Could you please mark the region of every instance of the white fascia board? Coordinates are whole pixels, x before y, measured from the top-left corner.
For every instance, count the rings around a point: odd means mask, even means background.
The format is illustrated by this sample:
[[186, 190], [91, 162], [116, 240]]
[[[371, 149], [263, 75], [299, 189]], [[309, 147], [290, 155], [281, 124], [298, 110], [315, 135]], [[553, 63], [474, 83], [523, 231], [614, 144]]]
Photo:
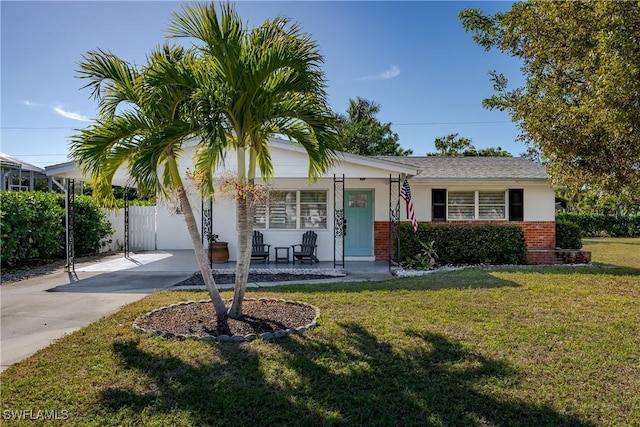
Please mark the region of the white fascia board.
[[[74, 179], [84, 181], [89, 181], [89, 178], [84, 175], [76, 166], [72, 161], [48, 166], [45, 167], [46, 174], [48, 177], [60, 179]], [[127, 170], [121, 167], [113, 177], [112, 184], [118, 186], [136, 187], [129, 180], [129, 176]]]
[[67, 178], [82, 179], [82, 174], [71, 160], [70, 162], [66, 162], [47, 166], [45, 166], [45, 172], [47, 176], [57, 178]]

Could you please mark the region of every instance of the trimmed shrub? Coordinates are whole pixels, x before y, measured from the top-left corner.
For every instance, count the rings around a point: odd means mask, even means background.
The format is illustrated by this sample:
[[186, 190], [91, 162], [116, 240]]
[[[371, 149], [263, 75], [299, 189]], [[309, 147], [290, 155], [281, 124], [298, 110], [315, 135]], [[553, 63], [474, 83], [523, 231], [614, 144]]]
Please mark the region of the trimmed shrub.
[[573, 223], [579, 226], [582, 231], [584, 237], [640, 237], [640, 216], [631, 216], [627, 217], [621, 216], [611, 216], [599, 214], [558, 213], [556, 216], [556, 222], [564, 221]]
[[102, 239], [110, 235], [114, 232], [110, 223], [106, 219], [106, 215], [102, 209], [98, 208], [92, 198], [88, 196], [76, 196], [74, 205], [75, 209], [74, 233], [75, 239], [75, 253], [79, 255], [99, 252], [100, 247], [100, 243]]
[[[23, 192], [1, 191], [0, 198], [1, 256], [0, 263], [3, 267], [12, 267], [34, 260], [45, 260], [65, 257], [65, 220], [64, 195], [51, 192]], [[96, 252], [99, 248], [99, 241], [113, 233], [111, 226], [102, 210], [87, 196], [75, 196], [75, 220], [74, 239], [76, 256]]]
[[399, 228], [400, 238], [399, 258], [400, 263], [408, 263], [413, 256], [421, 251], [420, 242], [434, 242], [433, 248], [438, 257], [438, 265], [508, 264], [526, 264], [527, 249], [522, 228], [516, 225], [443, 225], [419, 224], [418, 230], [414, 233], [411, 224], [401, 223]]
[[1, 226], [2, 248], [1, 265], [6, 266], [12, 266], [31, 259], [51, 259], [64, 252], [65, 234], [64, 220], [65, 216], [64, 209], [59, 206], [59, 194], [48, 192], [25, 192], [4, 191], [0, 193], [0, 222]]
[[576, 224], [571, 222], [561, 220], [556, 222], [556, 246], [563, 249], [582, 249], [582, 232], [580, 227]]

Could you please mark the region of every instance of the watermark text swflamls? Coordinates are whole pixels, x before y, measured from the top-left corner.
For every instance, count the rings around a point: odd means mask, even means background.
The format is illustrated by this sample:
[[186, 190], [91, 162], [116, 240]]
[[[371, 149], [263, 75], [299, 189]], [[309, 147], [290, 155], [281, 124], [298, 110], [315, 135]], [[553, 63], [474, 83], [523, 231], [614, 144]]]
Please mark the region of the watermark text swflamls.
[[56, 409], [52, 410], [44, 409], [46, 410], [22, 409], [17, 410], [7, 409], [3, 411], [2, 416], [4, 420], [67, 420], [69, 417], [69, 411], [65, 409], [60, 411]]

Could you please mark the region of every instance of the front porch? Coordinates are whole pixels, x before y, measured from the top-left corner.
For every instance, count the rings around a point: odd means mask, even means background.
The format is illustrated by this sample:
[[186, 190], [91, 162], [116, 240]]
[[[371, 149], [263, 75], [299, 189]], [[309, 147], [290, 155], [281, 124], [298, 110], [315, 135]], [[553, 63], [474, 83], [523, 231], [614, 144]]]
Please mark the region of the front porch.
[[[193, 250], [157, 250], [151, 251], [130, 252], [128, 256], [116, 255], [100, 262], [79, 266], [76, 270], [80, 272], [99, 272], [122, 271], [149, 273], [184, 273], [186, 277], [199, 271], [195, 255]], [[346, 261], [344, 267], [334, 268], [333, 261], [322, 261], [314, 264], [296, 262], [296, 263], [275, 262], [265, 263], [261, 261], [252, 261], [250, 271], [268, 273], [318, 274], [334, 276], [336, 281], [356, 281], [383, 280], [392, 278], [388, 261]], [[235, 272], [235, 261], [223, 263], [216, 263], [211, 266], [215, 273], [231, 274]], [[328, 281], [334, 279], [322, 279]]]

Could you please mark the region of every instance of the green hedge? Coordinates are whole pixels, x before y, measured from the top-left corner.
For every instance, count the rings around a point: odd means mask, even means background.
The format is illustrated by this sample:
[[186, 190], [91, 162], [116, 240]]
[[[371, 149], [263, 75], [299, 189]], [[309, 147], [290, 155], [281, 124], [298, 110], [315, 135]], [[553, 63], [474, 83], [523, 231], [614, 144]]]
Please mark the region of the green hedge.
[[577, 224], [568, 221], [558, 220], [556, 223], [556, 246], [563, 249], [582, 249], [582, 232], [580, 228]]
[[[0, 207], [1, 251], [0, 264], [4, 267], [12, 267], [24, 264], [32, 260], [44, 260], [65, 257], [65, 222], [64, 195], [51, 192], [22, 192], [0, 191]], [[75, 228], [74, 239], [76, 256], [99, 251], [100, 240], [114, 233], [102, 210], [87, 196], [75, 196]]]
[[399, 228], [400, 238], [399, 259], [401, 263], [405, 263], [413, 256], [422, 250], [419, 242], [434, 242], [434, 250], [438, 257], [438, 265], [505, 264], [526, 264], [527, 249], [522, 228], [516, 225], [441, 225], [419, 224], [418, 231], [414, 233], [411, 224], [402, 223]]
[[640, 216], [632, 216], [626, 217], [595, 214], [558, 213], [556, 216], [556, 222], [570, 222], [579, 226], [584, 237], [640, 237]]
[[[74, 233], [75, 239], [75, 253], [79, 255], [98, 252], [100, 248], [100, 241], [106, 237], [114, 233], [110, 222], [106, 220], [106, 216], [103, 210], [97, 207], [93, 199], [88, 196], [76, 196], [74, 205], [75, 209]], [[62, 198], [62, 207], [64, 207], [64, 198]]]

